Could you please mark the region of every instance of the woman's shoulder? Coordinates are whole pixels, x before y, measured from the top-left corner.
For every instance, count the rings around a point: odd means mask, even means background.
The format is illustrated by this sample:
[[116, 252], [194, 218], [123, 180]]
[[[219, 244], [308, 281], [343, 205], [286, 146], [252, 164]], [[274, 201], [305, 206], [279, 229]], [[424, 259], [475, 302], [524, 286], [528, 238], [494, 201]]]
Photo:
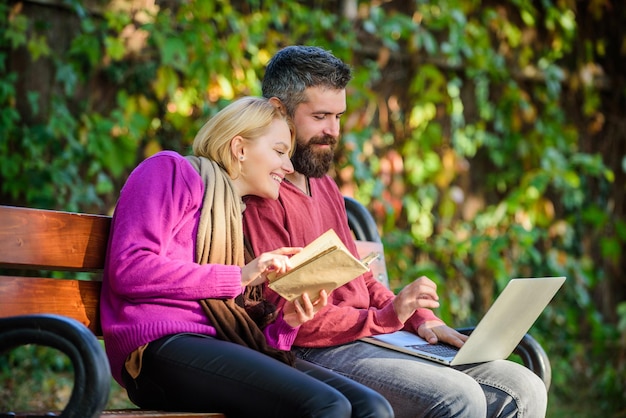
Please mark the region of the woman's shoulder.
[[179, 171], [180, 170], [193, 172], [195, 171], [191, 165], [184, 156], [175, 151], [165, 150], [156, 153], [143, 160], [138, 167], [151, 167], [158, 170], [158, 169]]
[[[194, 190], [203, 184], [198, 173], [184, 156], [174, 151], [159, 151], [142, 161], [133, 171], [129, 177], [129, 181], [140, 181], [145, 184], [148, 181], [154, 181], [165, 186], [168, 182], [186, 184]], [[167, 187], [173, 187], [170, 183]]]
[[150, 156], [143, 161], [145, 162], [162, 161], [166, 160], [177, 161], [183, 161], [186, 159], [182, 155], [175, 151], [171, 150], [162, 150]]

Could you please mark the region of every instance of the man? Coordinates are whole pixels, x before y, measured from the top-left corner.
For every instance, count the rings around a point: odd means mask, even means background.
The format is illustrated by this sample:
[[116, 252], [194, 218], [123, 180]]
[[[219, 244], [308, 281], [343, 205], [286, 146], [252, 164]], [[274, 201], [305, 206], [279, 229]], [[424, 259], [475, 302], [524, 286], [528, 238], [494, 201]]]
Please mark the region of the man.
[[[534, 418], [544, 416], [547, 404], [547, 394], [543, 382], [533, 373], [521, 365], [505, 360], [458, 367], [447, 367], [360, 341], [362, 337], [404, 329], [417, 334], [432, 343], [440, 341], [460, 347], [467, 338], [444, 323], [430, 310], [439, 307], [436, 285], [426, 277], [417, 278], [396, 295], [374, 279], [370, 272], [331, 292], [327, 306], [312, 320], [302, 326], [294, 342], [294, 351], [298, 357], [328, 368], [377, 390], [392, 403], [396, 417], [451, 416], [481, 417], [488, 416], [506, 417], [513, 416]], [[316, 47], [292, 46], [279, 51], [268, 64], [263, 82], [263, 96], [279, 98], [296, 125], [296, 149], [292, 157], [295, 172], [286, 176], [277, 201], [247, 197], [244, 215], [244, 232], [257, 254], [283, 246], [303, 246], [332, 227], [355, 255], [356, 249], [349, 229], [342, 195], [333, 180], [327, 175], [340, 132], [340, 119], [346, 110], [346, 86], [351, 78], [350, 68], [327, 51]], [[278, 295], [266, 288], [265, 297], [278, 305], [283, 303]]]

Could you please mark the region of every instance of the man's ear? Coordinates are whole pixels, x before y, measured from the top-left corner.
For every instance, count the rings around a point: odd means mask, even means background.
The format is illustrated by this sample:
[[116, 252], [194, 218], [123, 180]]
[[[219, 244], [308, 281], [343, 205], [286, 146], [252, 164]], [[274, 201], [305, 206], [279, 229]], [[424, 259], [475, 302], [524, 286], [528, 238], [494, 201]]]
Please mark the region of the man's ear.
[[233, 157], [234, 160], [239, 160], [239, 161], [243, 160], [244, 156], [244, 148], [245, 142], [243, 138], [239, 134], [232, 139], [230, 143], [231, 153]]
[[275, 97], [272, 97], [268, 100], [270, 104], [271, 104], [280, 110], [282, 114], [286, 115], [286, 108], [282, 102], [279, 98], [274, 96]]

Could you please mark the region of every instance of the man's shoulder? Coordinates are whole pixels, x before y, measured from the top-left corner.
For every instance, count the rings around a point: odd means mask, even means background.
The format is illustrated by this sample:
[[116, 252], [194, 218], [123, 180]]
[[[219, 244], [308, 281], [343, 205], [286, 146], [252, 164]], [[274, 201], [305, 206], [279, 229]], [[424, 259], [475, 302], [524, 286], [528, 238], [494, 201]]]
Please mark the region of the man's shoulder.
[[343, 196], [341, 192], [334, 179], [327, 175], [320, 178], [311, 178], [310, 181], [311, 192], [316, 200], [328, 201], [329, 200], [335, 203], [343, 201]]
[[244, 196], [242, 200], [245, 206], [244, 217], [251, 212], [263, 212], [268, 211], [275, 212], [281, 205], [278, 200], [264, 198], [257, 196], [252, 195]]
[[339, 190], [338, 189], [338, 187], [334, 179], [329, 175], [324, 175], [324, 176], [317, 178], [309, 178], [309, 182], [312, 183], [316, 183], [322, 186], [331, 188]]

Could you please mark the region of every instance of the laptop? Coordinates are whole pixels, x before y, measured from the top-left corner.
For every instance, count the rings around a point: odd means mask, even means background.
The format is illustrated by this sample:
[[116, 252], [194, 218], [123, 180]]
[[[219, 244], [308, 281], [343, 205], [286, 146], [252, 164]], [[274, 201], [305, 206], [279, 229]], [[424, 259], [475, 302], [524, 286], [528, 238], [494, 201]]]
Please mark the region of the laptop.
[[460, 349], [442, 343], [431, 344], [413, 333], [402, 331], [362, 338], [363, 341], [450, 366], [484, 362], [508, 358], [518, 344], [565, 281], [566, 277], [546, 277], [544, 278], [526, 278], [512, 279], [501, 293]]

